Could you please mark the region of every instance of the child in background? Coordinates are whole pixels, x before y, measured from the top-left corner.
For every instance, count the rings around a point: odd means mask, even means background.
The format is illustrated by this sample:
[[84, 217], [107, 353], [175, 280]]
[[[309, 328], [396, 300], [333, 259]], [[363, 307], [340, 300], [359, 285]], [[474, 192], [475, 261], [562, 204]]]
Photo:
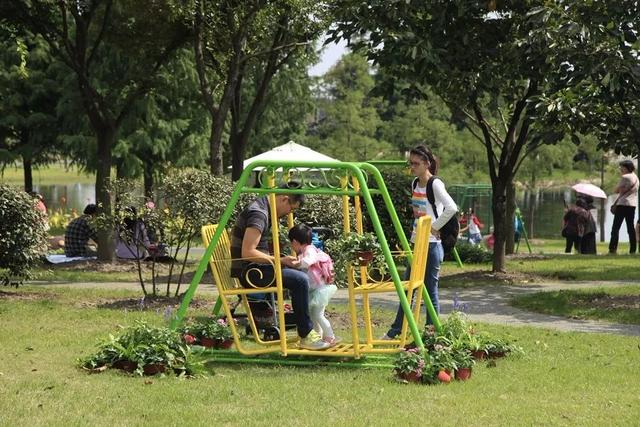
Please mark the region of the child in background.
[[315, 331], [322, 336], [323, 341], [332, 346], [336, 345], [342, 340], [335, 336], [330, 323], [325, 316], [325, 310], [331, 297], [336, 293], [337, 287], [333, 283], [333, 263], [330, 257], [325, 253], [311, 244], [312, 240], [312, 228], [304, 224], [298, 224], [290, 229], [288, 234], [292, 248], [298, 255], [298, 260], [294, 264], [297, 268], [307, 271], [309, 278], [309, 315], [313, 323]]

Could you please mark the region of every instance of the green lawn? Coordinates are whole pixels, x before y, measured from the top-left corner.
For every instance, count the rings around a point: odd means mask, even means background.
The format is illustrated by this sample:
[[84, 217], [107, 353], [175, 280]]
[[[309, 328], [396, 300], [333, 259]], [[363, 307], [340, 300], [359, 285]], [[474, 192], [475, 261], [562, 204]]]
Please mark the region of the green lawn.
[[[637, 256], [629, 255], [619, 255], [615, 256], [603, 255], [570, 255], [549, 253], [545, 255], [535, 254], [531, 256], [508, 258], [506, 267], [508, 273], [514, 273], [514, 280], [524, 280], [528, 282], [544, 280], [548, 281], [581, 280], [601, 280], [634, 281], [638, 279], [637, 271], [638, 261]], [[459, 287], [480, 286], [505, 283], [502, 278], [489, 275], [492, 263], [480, 264], [465, 264], [461, 269], [454, 261], [448, 261], [442, 264], [441, 275], [441, 286], [455, 286]], [[105, 273], [108, 269], [102, 269], [95, 273], [89, 269], [81, 270], [63, 265], [53, 267], [44, 267], [37, 270], [37, 278], [41, 280], [72, 281], [82, 282], [101, 281], [137, 281], [137, 274], [134, 270], [127, 272], [113, 272]], [[189, 260], [185, 272], [190, 273], [194, 272], [200, 259], [201, 255], [190, 253]], [[148, 267], [145, 278], [150, 278]]]
[[[206, 364], [209, 375], [192, 379], [130, 377], [114, 371], [91, 375], [76, 368], [75, 359], [92, 353], [97, 340], [116, 330], [117, 325], [128, 325], [138, 318], [161, 324], [163, 316], [156, 312], [100, 308], [99, 304], [115, 298], [138, 297], [136, 293], [99, 290], [49, 289], [31, 286], [19, 289], [20, 298], [12, 298], [16, 290], [4, 289], [0, 295], [0, 318], [4, 333], [0, 334], [0, 384], [3, 391], [0, 406], [3, 425], [306, 425], [424, 425], [426, 418], [432, 425], [632, 425], [637, 423], [640, 400], [640, 384], [629, 369], [640, 364], [636, 338], [599, 334], [561, 333], [542, 329], [480, 325], [484, 329], [514, 340], [526, 350], [526, 356], [499, 360], [496, 367], [477, 366], [470, 382], [435, 386], [407, 385], [395, 382], [387, 369], [356, 370], [332, 367], [299, 368], [270, 366]], [[382, 322], [386, 324], [393, 314], [388, 312]]]
[[[57, 184], [59, 185], [81, 183], [95, 183], [95, 175], [82, 172], [76, 167], [72, 166], [66, 168], [61, 164], [52, 164], [52, 165], [40, 167], [33, 170], [33, 183], [36, 185], [42, 185]], [[0, 183], [22, 186], [24, 185], [24, 173], [22, 168], [12, 167], [7, 167], [0, 177]]]
[[513, 302], [515, 306], [528, 310], [549, 314], [582, 319], [600, 319], [618, 323], [640, 324], [640, 286], [622, 286], [620, 287], [603, 289], [565, 290], [546, 292], [541, 292], [516, 298]]

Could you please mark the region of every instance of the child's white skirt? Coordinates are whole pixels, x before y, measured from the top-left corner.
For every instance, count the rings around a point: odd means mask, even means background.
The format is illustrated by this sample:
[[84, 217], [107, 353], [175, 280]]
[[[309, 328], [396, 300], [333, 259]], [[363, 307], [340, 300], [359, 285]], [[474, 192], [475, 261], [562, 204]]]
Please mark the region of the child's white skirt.
[[326, 306], [331, 298], [337, 291], [337, 286], [333, 284], [329, 284], [327, 285], [323, 285], [318, 288], [309, 288], [309, 306], [322, 307]]

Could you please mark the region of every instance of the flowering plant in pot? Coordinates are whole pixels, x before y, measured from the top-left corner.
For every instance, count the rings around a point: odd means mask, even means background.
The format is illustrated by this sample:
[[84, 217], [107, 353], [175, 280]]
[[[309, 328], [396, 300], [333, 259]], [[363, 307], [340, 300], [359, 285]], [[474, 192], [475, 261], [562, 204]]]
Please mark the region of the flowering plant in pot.
[[185, 342], [193, 344], [198, 343], [207, 348], [228, 348], [232, 343], [232, 332], [230, 327], [224, 318], [213, 319], [209, 318], [208, 319], [187, 324], [182, 330], [182, 335]]
[[398, 355], [394, 363], [394, 372], [398, 378], [411, 382], [419, 382], [423, 374], [423, 370], [425, 367], [425, 355], [417, 348], [413, 348], [403, 351]]
[[432, 362], [435, 370], [438, 372], [437, 376], [440, 381], [447, 383], [451, 381], [452, 374], [457, 368], [457, 363], [450, 346], [444, 346], [440, 344], [436, 344], [430, 353]]

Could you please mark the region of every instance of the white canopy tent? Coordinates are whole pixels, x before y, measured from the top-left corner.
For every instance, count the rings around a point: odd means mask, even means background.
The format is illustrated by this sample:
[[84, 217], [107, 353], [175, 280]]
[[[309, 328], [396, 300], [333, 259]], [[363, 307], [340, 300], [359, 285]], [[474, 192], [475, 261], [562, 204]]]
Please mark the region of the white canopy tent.
[[[287, 161], [291, 160], [320, 161], [337, 161], [337, 160], [328, 156], [313, 150], [305, 146], [290, 141], [285, 144], [276, 147], [270, 150], [253, 157], [245, 160], [243, 164], [244, 168], [254, 161], [259, 160], [278, 160]], [[261, 167], [255, 169], [258, 170], [264, 169]]]

